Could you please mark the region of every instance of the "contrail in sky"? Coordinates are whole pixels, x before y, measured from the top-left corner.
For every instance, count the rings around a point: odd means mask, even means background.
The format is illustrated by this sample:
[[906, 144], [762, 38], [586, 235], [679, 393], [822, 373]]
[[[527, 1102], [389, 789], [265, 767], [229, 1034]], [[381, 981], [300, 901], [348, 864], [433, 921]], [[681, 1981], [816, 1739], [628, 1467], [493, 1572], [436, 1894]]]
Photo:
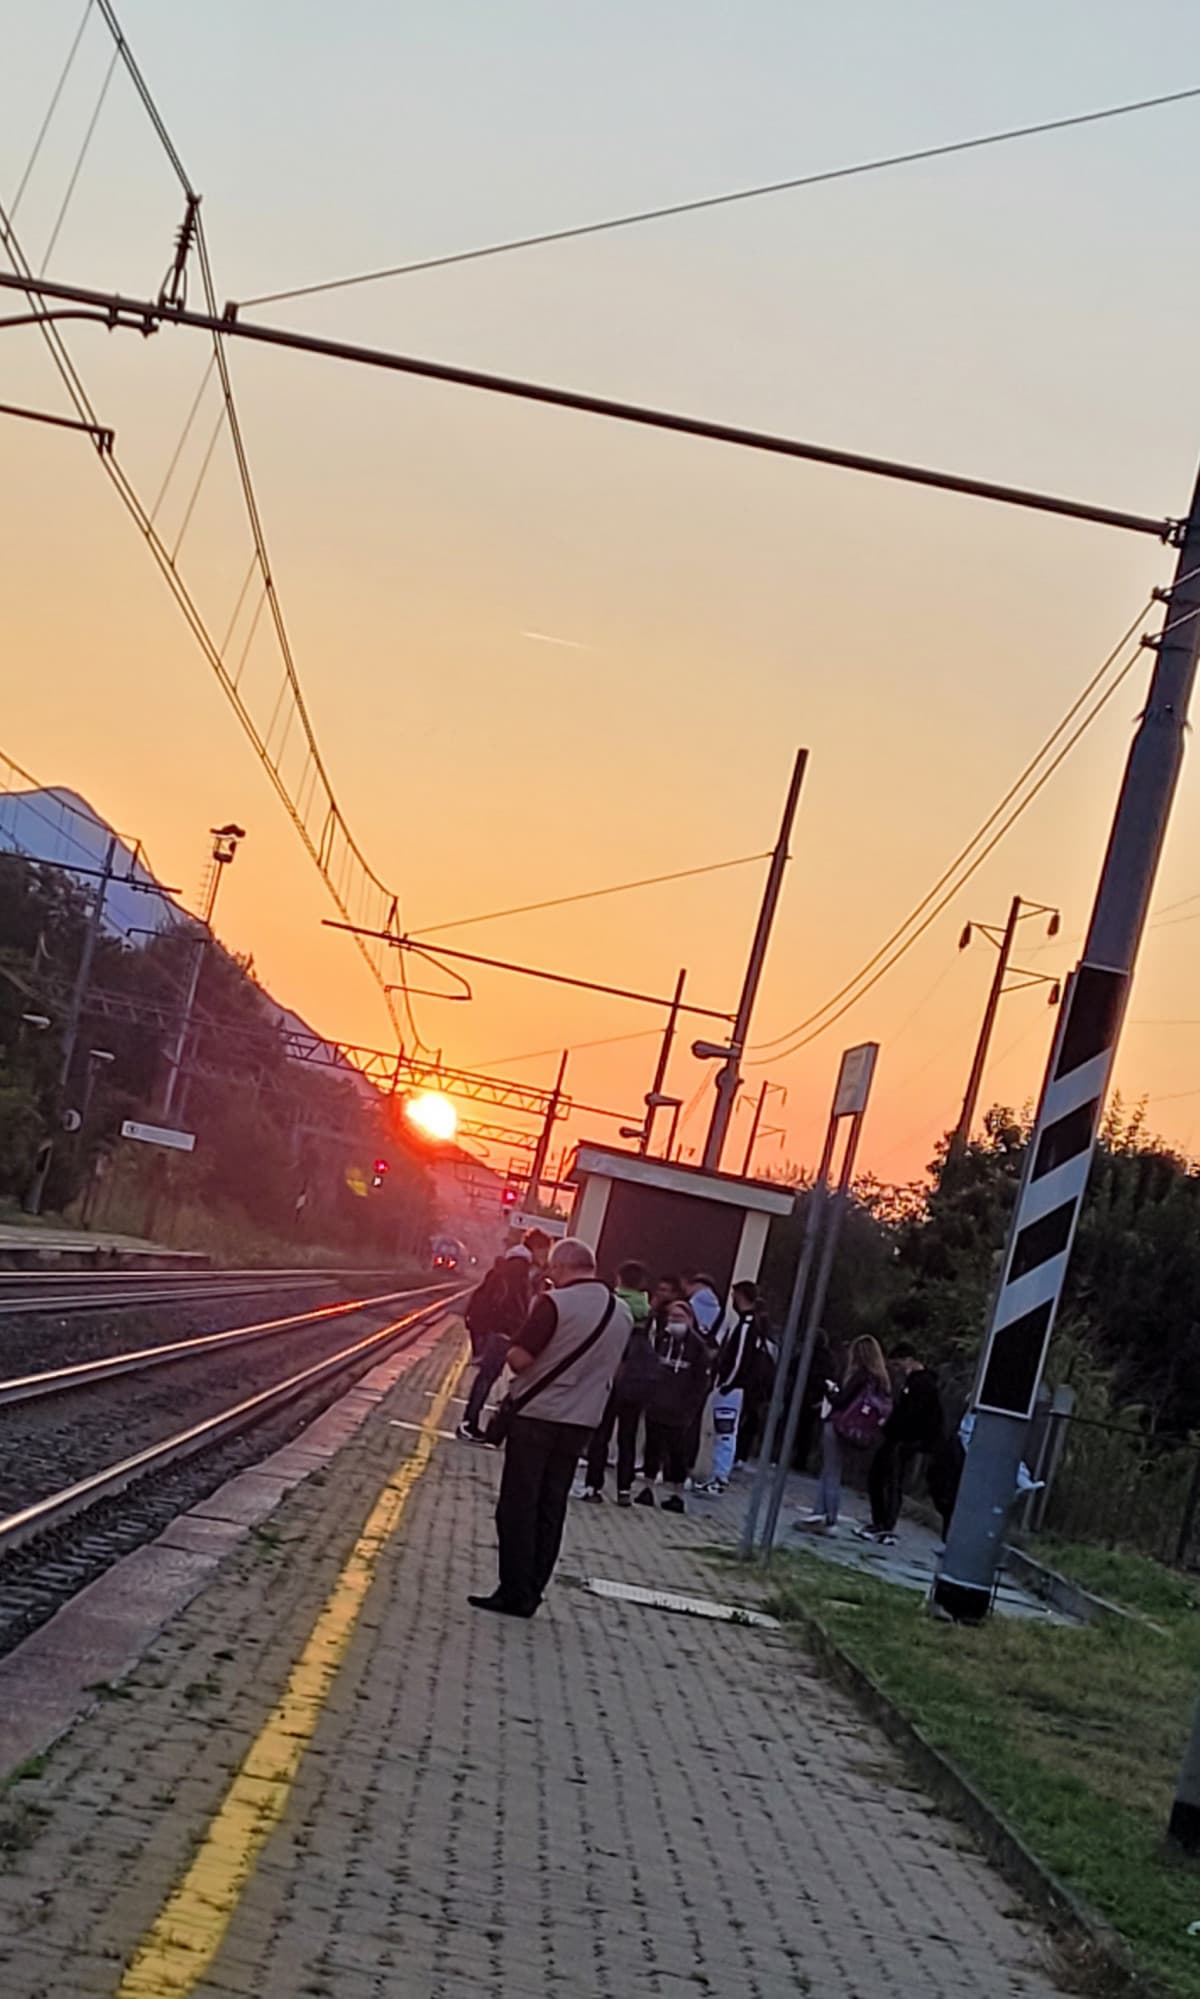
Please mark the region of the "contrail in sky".
[[531, 630], [522, 630], [520, 636], [528, 640], [569, 649], [590, 650], [594, 648], [584, 642]]

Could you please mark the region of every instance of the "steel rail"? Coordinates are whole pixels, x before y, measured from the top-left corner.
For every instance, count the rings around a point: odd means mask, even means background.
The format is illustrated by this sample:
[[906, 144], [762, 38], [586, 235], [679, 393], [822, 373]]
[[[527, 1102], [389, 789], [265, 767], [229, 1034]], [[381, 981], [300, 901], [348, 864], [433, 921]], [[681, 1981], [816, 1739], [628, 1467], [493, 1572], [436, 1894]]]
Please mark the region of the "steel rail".
[[307, 1389], [402, 1339], [405, 1345], [417, 1336], [424, 1322], [442, 1312], [449, 1300], [442, 1300], [407, 1315], [383, 1329], [208, 1418], [92, 1474], [0, 1520], [0, 1553], [16, 1548], [108, 1497], [118, 1494], [141, 1477], [191, 1456], [210, 1444], [249, 1427], [266, 1414], [303, 1395]]
[[0, 1273], [0, 1321], [6, 1315], [115, 1309], [119, 1307], [209, 1301], [225, 1297], [265, 1294], [296, 1289], [302, 1284], [323, 1285], [363, 1278], [365, 1272], [314, 1268], [283, 1271], [155, 1272]]
[[318, 1324], [322, 1321], [394, 1304], [398, 1299], [425, 1296], [436, 1291], [439, 1298], [458, 1287], [448, 1284], [417, 1287], [344, 1301], [249, 1326], [233, 1328], [148, 1347], [0, 1380], [0, 1406], [58, 1395], [90, 1385], [96, 1385], [124, 1374], [147, 1372], [157, 1366], [184, 1362], [233, 1346], [271, 1337], [291, 1328]]

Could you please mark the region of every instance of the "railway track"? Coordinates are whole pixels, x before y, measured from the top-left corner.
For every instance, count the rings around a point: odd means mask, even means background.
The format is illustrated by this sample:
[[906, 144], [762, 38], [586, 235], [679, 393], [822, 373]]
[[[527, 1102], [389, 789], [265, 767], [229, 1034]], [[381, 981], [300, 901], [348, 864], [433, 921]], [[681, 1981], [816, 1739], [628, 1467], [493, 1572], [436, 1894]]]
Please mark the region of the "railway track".
[[[388, 1352], [411, 1343], [461, 1292], [462, 1287], [444, 1284], [347, 1300], [279, 1318], [0, 1380], [0, 1651], [7, 1650], [112, 1562], [161, 1531], [175, 1515], [293, 1436], [342, 1390]], [[348, 1329], [345, 1321], [366, 1316], [368, 1327]]]
[[351, 1271], [328, 1268], [299, 1267], [290, 1269], [109, 1271], [0, 1271], [0, 1317], [136, 1309], [172, 1304], [206, 1303], [219, 1299], [333, 1286], [360, 1285], [367, 1280], [387, 1281], [391, 1273], [384, 1271]]

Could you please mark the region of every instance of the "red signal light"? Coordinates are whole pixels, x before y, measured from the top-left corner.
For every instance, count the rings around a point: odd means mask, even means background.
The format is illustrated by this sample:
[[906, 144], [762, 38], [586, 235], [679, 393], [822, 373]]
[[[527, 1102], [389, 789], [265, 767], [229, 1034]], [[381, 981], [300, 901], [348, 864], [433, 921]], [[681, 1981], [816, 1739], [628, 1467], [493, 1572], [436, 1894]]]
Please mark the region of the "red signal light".
[[507, 1208], [511, 1208], [516, 1205], [518, 1197], [518, 1191], [515, 1186], [509, 1185], [502, 1190], [502, 1205]]
[[384, 1158], [378, 1158], [374, 1161], [372, 1187], [378, 1189], [383, 1185], [385, 1177], [390, 1169], [389, 1161]]

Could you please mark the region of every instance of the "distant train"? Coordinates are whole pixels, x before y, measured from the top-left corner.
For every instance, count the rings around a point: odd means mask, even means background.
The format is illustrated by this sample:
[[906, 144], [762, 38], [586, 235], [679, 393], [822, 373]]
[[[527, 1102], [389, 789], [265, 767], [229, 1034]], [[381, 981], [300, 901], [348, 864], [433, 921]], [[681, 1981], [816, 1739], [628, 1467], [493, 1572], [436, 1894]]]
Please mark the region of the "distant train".
[[435, 1270], [454, 1271], [466, 1265], [469, 1260], [463, 1243], [458, 1239], [447, 1236], [434, 1237], [432, 1244], [432, 1265]]

